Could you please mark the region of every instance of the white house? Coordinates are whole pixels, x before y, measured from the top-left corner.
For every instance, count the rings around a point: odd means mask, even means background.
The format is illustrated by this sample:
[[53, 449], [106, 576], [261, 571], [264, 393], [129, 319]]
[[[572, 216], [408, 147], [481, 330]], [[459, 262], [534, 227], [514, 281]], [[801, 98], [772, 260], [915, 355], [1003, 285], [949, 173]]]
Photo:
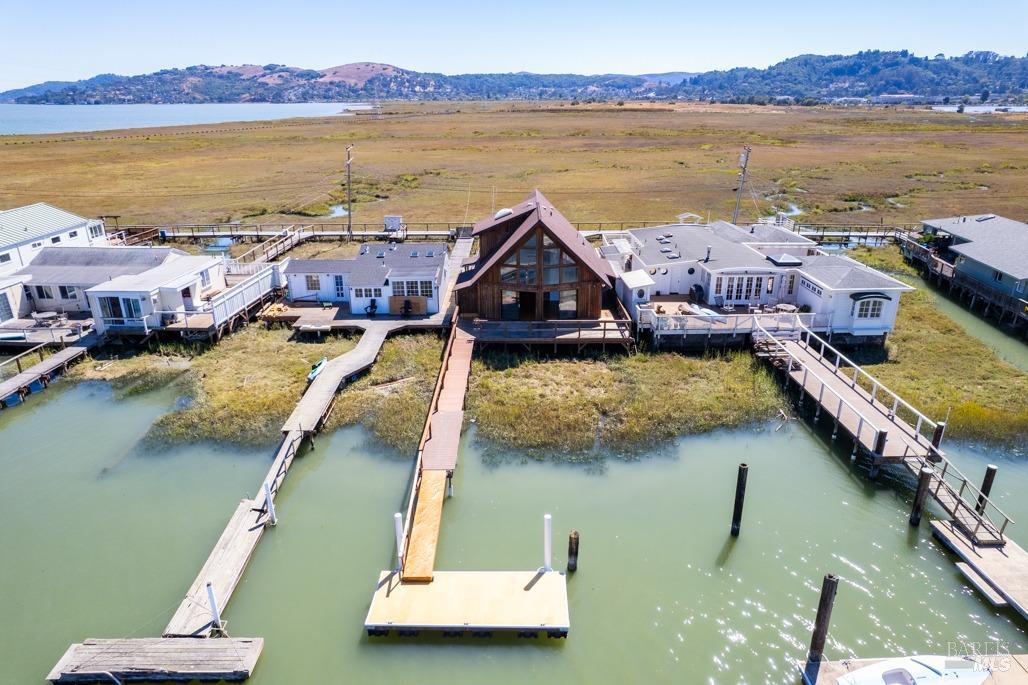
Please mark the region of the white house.
[[708, 225], [677, 224], [605, 234], [601, 254], [609, 260], [618, 275], [617, 291], [626, 307], [638, 322], [639, 311], [660, 312], [660, 300], [682, 304], [682, 309], [667, 313], [704, 316], [784, 309], [786, 304], [804, 313], [811, 313], [811, 328], [863, 338], [880, 338], [893, 329], [900, 295], [914, 288], [842, 255], [829, 255], [818, 249], [815, 243], [781, 227], [760, 224], [747, 228], [721, 221]]
[[373, 312], [399, 314], [407, 313], [416, 315], [437, 313], [440, 307], [441, 291], [447, 279], [447, 247], [445, 243], [394, 243], [390, 244], [363, 244], [357, 258], [336, 260], [290, 259], [285, 269], [290, 299], [294, 301], [316, 301], [348, 304], [351, 313]]
[[103, 221], [96, 219], [88, 219], [43, 203], [36, 203], [31, 205], [0, 211], [0, 275], [8, 274], [27, 266], [45, 247], [58, 246], [77, 246], [82, 247], [107, 245], [107, 238]]
[[205, 304], [216, 295], [227, 289], [225, 262], [220, 256], [191, 256], [176, 254], [159, 265], [141, 272], [118, 276], [89, 288], [85, 291], [97, 331], [102, 334], [109, 330], [148, 331], [162, 328], [171, 323], [184, 321], [190, 313], [206, 309]]

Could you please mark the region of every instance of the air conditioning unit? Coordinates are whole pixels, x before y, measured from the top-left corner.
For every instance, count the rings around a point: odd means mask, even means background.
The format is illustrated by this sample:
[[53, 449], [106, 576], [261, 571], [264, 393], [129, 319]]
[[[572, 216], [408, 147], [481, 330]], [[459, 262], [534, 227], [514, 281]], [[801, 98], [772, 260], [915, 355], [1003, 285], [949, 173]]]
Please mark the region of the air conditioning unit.
[[384, 226], [386, 232], [398, 232], [403, 230], [403, 221], [402, 216], [394, 215], [388, 215], [384, 217]]

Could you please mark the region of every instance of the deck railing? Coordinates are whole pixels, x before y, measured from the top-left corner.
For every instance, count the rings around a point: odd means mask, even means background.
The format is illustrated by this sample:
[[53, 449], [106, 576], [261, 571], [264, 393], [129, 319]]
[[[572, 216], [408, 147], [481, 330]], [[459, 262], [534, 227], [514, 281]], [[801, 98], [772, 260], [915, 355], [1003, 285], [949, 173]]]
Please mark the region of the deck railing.
[[785, 346], [783, 342], [777, 338], [757, 321], [756, 326], [761, 333], [787, 355], [791, 364], [796, 363], [803, 372], [801, 384], [806, 392], [807, 379], [812, 376], [820, 385], [816, 402], [827, 409], [831, 410], [824, 397], [825, 390], [832, 394], [837, 401], [837, 405], [834, 416], [840, 419], [844, 405], [858, 417], [858, 422], [854, 436], [859, 443], [865, 426], [872, 432], [870, 444], [878, 446], [881, 433], [864, 413], [826, 383], [823, 377], [813, 370]]
[[266, 264], [265, 268], [213, 298], [205, 305], [205, 309], [212, 313], [215, 327], [229, 321], [232, 317], [245, 310], [272, 290], [274, 286], [274, 267]]
[[[681, 314], [657, 314], [652, 308], [638, 308], [639, 323], [642, 328], [650, 328], [659, 334], [706, 335], [710, 334], [739, 335], [754, 333], [758, 321], [776, 331], [791, 330], [799, 330], [798, 326], [819, 326], [818, 315], [810, 313], [784, 313], [723, 314], [711, 315]], [[819, 321], [826, 324], [830, 321], [830, 317], [826, 316]]]
[[485, 341], [502, 339], [511, 340], [544, 340], [570, 339], [586, 343], [611, 339], [623, 340], [631, 338], [631, 319], [561, 320], [529, 321], [475, 320], [472, 324], [475, 336]]
[[24, 371], [24, 366], [25, 358], [33, 354], [37, 355], [41, 363], [45, 358], [44, 348], [47, 347], [48, 343], [42, 343], [1, 362], [0, 363], [0, 380], [8, 377], [12, 377]]
[[66, 343], [65, 336], [74, 335], [79, 339], [91, 329], [92, 325], [87, 322], [83, 322], [74, 326], [56, 326], [21, 328], [0, 328], [6, 342], [17, 342], [19, 338], [26, 343], [40, 342], [42, 340], [45, 344]]
[[141, 330], [146, 335], [154, 328], [149, 321], [149, 316], [146, 317], [105, 317], [101, 318], [105, 329], [130, 330]]
[[[934, 434], [940, 425], [926, 416], [886, 386], [807, 327], [803, 326], [803, 330], [807, 335], [806, 340], [801, 337], [800, 345], [812, 352], [816, 352], [819, 361], [836, 374], [845, 377], [840, 368], [843, 363], [854, 370], [847, 380], [853, 388], [859, 386], [870, 394], [870, 402], [873, 407], [877, 403], [887, 408], [886, 415], [894, 424], [900, 410], [905, 410], [906, 416], [901, 416], [906, 424], [913, 427], [914, 433], [907, 432], [901, 424], [896, 424], [919, 443], [923, 440], [938, 447], [941, 443], [942, 435], [940, 430], [938, 437]], [[921, 433], [924, 427], [931, 428], [931, 434], [927, 437]], [[833, 361], [828, 361], [825, 357], [826, 350], [833, 355]], [[810, 345], [811, 338], [819, 344], [816, 349]], [[862, 378], [866, 383], [860, 384]]]
[[[1001, 538], [1004, 537], [1006, 528], [1015, 521], [1001, 509], [987, 496], [952, 463], [933, 449], [928, 457], [917, 457], [920, 467], [931, 467], [939, 482], [935, 484], [933, 491], [937, 500], [940, 489], [945, 486], [969, 509], [977, 515], [979, 522], [971, 532], [972, 536], [977, 535], [981, 528], [982, 523], [986, 522], [996, 530]], [[933, 464], [933, 457], [939, 461]], [[941, 471], [938, 464], [942, 465]]]

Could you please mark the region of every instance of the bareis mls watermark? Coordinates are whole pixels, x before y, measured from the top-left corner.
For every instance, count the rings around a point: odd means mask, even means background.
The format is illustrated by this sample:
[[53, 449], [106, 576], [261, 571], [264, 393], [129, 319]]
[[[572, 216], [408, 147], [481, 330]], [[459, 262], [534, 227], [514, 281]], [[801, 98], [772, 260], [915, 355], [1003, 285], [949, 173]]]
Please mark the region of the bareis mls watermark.
[[962, 669], [977, 671], [1004, 672], [1010, 669], [1012, 662], [1010, 650], [1006, 643], [995, 641], [972, 642], [956, 641], [947, 642], [947, 657], [946, 668], [955, 670]]

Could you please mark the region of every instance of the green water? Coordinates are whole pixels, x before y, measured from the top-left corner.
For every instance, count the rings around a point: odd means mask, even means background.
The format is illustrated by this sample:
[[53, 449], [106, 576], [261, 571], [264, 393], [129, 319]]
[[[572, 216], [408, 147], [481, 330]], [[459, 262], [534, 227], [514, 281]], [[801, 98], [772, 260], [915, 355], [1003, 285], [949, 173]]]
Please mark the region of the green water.
[[[776, 424], [685, 439], [642, 460], [580, 465], [525, 462], [508, 454], [486, 453], [470, 434], [464, 440], [453, 499], [446, 504], [438, 562], [439, 569], [534, 569], [542, 563], [541, 516], [551, 512], [558, 541], [555, 565], [563, 568], [564, 537], [572, 527], [582, 532], [580, 570], [568, 580], [572, 627], [568, 640], [368, 639], [361, 628], [378, 572], [392, 563], [392, 512], [401, 510], [411, 461], [379, 450], [359, 428], [321, 436], [316, 449], [296, 461], [277, 502], [280, 524], [265, 536], [225, 615], [231, 635], [265, 637], [264, 653], [251, 683], [603, 683], [796, 683], [792, 662], [804, 654], [824, 572], [841, 575], [828, 656], [878, 656], [900, 652], [945, 653], [950, 640], [1000, 640], [1013, 652], [1028, 652], [1028, 638], [1013, 612], [995, 610], [968, 589], [926, 529], [911, 530], [906, 521], [911, 493], [893, 472], [870, 484], [863, 464], [850, 464], [845, 443], [832, 448], [820, 433], [795, 420], [776, 432]], [[175, 398], [160, 394], [116, 402], [105, 385], [53, 387], [18, 410], [0, 413], [0, 549], [0, 683], [39, 683], [70, 642], [90, 637], [158, 636], [238, 503], [263, 477], [274, 450], [243, 451], [199, 446], [153, 454], [136, 446], [151, 421], [171, 406]], [[1028, 465], [1023, 458], [949, 447], [968, 474], [979, 478], [986, 461], [998, 461], [997, 498], [1017, 520], [1012, 537], [1028, 544]], [[736, 464], [751, 464], [742, 536], [733, 545], [728, 534]]]

